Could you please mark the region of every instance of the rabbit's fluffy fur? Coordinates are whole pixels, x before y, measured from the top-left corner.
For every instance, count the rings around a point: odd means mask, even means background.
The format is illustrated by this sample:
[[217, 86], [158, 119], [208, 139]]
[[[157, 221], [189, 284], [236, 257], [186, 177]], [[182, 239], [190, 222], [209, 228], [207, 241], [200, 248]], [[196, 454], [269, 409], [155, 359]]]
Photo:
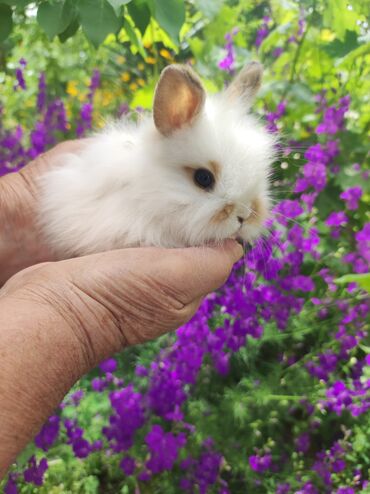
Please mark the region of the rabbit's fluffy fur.
[[[153, 117], [144, 117], [139, 124], [120, 121], [93, 137], [78, 155], [70, 154], [62, 156], [59, 165], [42, 177], [40, 222], [50, 244], [60, 255], [77, 255], [130, 246], [150, 245], [166, 247], [177, 247], [198, 245], [231, 237], [239, 237], [249, 242], [260, 233], [268, 212], [269, 167], [273, 157], [274, 139], [248, 111], [252, 100], [260, 84], [262, 70], [258, 63], [247, 64], [228, 89], [218, 95], [210, 96], [206, 94], [196, 74], [187, 66], [171, 65], [162, 72], [154, 98]], [[193, 176], [198, 168], [210, 170], [215, 180], [213, 187], [201, 188]]]

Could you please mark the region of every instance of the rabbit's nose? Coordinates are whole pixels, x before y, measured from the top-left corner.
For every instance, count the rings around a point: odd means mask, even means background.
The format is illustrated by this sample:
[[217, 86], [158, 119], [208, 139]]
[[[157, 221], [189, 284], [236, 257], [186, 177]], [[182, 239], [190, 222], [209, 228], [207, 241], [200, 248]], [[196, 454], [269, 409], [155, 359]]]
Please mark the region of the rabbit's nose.
[[244, 220], [244, 218], [240, 216], [237, 216], [237, 219], [241, 226], [243, 224]]

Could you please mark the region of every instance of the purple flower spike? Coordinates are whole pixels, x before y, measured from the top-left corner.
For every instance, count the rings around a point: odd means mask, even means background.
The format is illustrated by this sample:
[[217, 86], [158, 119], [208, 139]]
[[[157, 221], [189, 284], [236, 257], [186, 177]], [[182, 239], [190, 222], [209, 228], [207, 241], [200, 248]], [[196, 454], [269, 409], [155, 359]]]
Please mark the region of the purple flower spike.
[[227, 72], [232, 73], [234, 69], [235, 57], [235, 50], [233, 42], [233, 37], [237, 34], [239, 30], [238, 28], [234, 28], [231, 32], [226, 34], [225, 37], [226, 42], [225, 47], [226, 54], [224, 58], [218, 63], [218, 67], [222, 70]]

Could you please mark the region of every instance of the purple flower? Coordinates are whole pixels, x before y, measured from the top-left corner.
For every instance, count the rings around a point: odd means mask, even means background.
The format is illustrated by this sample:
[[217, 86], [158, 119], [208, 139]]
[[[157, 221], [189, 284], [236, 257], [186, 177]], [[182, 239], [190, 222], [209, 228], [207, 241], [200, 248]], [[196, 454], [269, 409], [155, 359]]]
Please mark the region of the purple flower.
[[44, 110], [46, 103], [46, 88], [45, 73], [41, 73], [39, 79], [38, 89], [37, 102], [37, 108], [40, 113]]
[[128, 456], [126, 456], [121, 460], [120, 465], [120, 467], [125, 474], [125, 475], [129, 476], [133, 474], [134, 471], [136, 466], [135, 461], [132, 457]]
[[325, 403], [328, 408], [332, 410], [338, 415], [340, 415], [344, 409], [353, 403], [352, 394], [350, 390], [346, 386], [343, 381], [336, 381], [332, 386], [328, 388], [326, 392], [327, 400]]
[[346, 112], [348, 111], [350, 102], [350, 96], [346, 96], [341, 98], [337, 107], [333, 106], [326, 109], [324, 113], [323, 121], [317, 126], [316, 131], [318, 133], [335, 134], [343, 128], [344, 118]]
[[23, 58], [19, 60], [20, 67], [16, 69], [15, 74], [17, 80], [17, 84], [14, 87], [15, 90], [19, 88], [19, 89], [24, 90], [26, 89], [26, 83], [24, 77], [23, 71], [27, 64], [27, 63]]
[[282, 47], [278, 47], [273, 50], [272, 55], [275, 58], [279, 58], [280, 56], [284, 51], [284, 49]]
[[352, 210], [357, 210], [359, 201], [362, 196], [363, 192], [361, 187], [360, 186], [356, 186], [347, 189], [343, 192], [340, 194], [340, 198], [346, 201], [346, 205], [347, 209]]
[[332, 470], [334, 473], [338, 473], [344, 470], [346, 466], [346, 464], [344, 460], [340, 458], [334, 460], [331, 466]]
[[99, 368], [105, 373], [112, 373], [116, 371], [117, 369], [117, 362], [114, 358], [110, 358], [106, 360], [105, 360], [99, 364]]
[[222, 461], [222, 456], [218, 453], [214, 452], [210, 450], [211, 451], [204, 452], [200, 457], [195, 469], [194, 475], [196, 482], [200, 487], [201, 492], [207, 492], [207, 487], [215, 484], [217, 480], [219, 473]]
[[315, 163], [319, 163], [326, 164], [330, 161], [328, 157], [327, 152], [324, 147], [320, 144], [316, 144], [311, 146], [310, 146], [305, 153], [304, 157], [308, 161]]
[[79, 405], [81, 401], [84, 396], [84, 391], [80, 389], [71, 394], [69, 398], [72, 405], [77, 406]]
[[344, 226], [349, 222], [348, 218], [343, 211], [338, 211], [340, 212], [334, 212], [329, 215], [325, 221], [326, 225], [331, 227], [335, 227]]
[[226, 53], [224, 58], [217, 64], [220, 69], [230, 73], [232, 72], [234, 68], [235, 58], [235, 49], [233, 43], [233, 36], [239, 31], [235, 28], [231, 33], [227, 33], [225, 36], [226, 43], [225, 45], [225, 49]]
[[96, 448], [94, 444], [91, 444], [83, 437], [84, 431], [81, 427], [78, 427], [76, 421], [68, 419], [64, 421], [67, 437], [68, 437], [67, 444], [71, 445], [75, 456], [78, 458], [85, 458], [91, 454]]
[[298, 490], [293, 494], [319, 494], [319, 492], [312, 482], [309, 481], [305, 483], [300, 490]]
[[266, 119], [268, 123], [267, 125], [267, 129], [272, 133], [276, 133], [278, 130], [277, 123], [284, 114], [286, 110], [287, 105], [287, 101], [281, 101], [277, 106], [275, 111], [273, 112], [268, 112], [266, 115]]
[[110, 418], [110, 423], [108, 427], [103, 428], [103, 432], [109, 441], [113, 451], [118, 452], [128, 450], [132, 445], [134, 440], [134, 436], [137, 429], [141, 428], [145, 421], [144, 414], [144, 409], [142, 403], [142, 394], [134, 392], [132, 384], [119, 390], [113, 392], [109, 394], [111, 405], [115, 413]]
[[10, 473], [8, 477], [7, 483], [5, 485], [4, 490], [4, 494], [17, 494], [19, 493], [18, 488], [16, 482], [16, 480], [18, 476], [18, 474], [12, 473]]
[[139, 481], [146, 482], [150, 480], [151, 479], [151, 475], [150, 472], [146, 471], [143, 471], [139, 473], [137, 477]]
[[355, 233], [356, 244], [358, 253], [362, 257], [363, 261], [363, 267], [355, 272], [368, 272], [370, 263], [370, 222], [364, 224], [362, 229]]
[[308, 450], [310, 446], [310, 436], [306, 431], [298, 436], [295, 442], [296, 446], [298, 452], [306, 453]]
[[89, 95], [89, 99], [91, 99], [93, 96], [97, 88], [98, 89], [99, 88], [101, 80], [100, 72], [98, 69], [94, 69], [91, 79], [89, 87], [90, 91]]
[[284, 285], [289, 281], [288, 286], [289, 284], [291, 288], [295, 290], [299, 290], [305, 292], [309, 292], [314, 291], [315, 287], [315, 285], [313, 281], [310, 277], [302, 275], [298, 275], [293, 277], [287, 278], [284, 281]]
[[92, 379], [91, 384], [92, 389], [96, 392], [101, 392], [105, 390], [109, 384], [107, 380], [103, 378], [98, 378], [98, 377]]
[[147, 377], [148, 375], [148, 370], [145, 366], [138, 364], [135, 369], [135, 374], [140, 377]]
[[331, 350], [329, 350], [317, 355], [318, 358], [318, 362], [308, 361], [306, 367], [310, 374], [318, 379], [326, 381], [329, 379], [330, 374], [335, 371], [339, 360], [338, 356]]
[[150, 452], [150, 457], [146, 464], [147, 469], [151, 471], [154, 474], [159, 473], [165, 470], [171, 470], [178, 457], [179, 451], [186, 443], [186, 438], [184, 433], [181, 433], [176, 436], [170, 432], [166, 433], [160, 425], [153, 425], [150, 431], [146, 436], [145, 441]]
[[263, 18], [263, 21], [261, 25], [257, 31], [255, 42], [255, 45], [257, 48], [260, 47], [264, 39], [268, 36], [269, 32], [268, 22], [269, 23], [270, 22], [270, 18], [266, 16], [266, 17]]
[[289, 483], [281, 483], [280, 485], [279, 483], [276, 489], [275, 494], [289, 494], [291, 491], [291, 487]]
[[28, 465], [24, 473], [24, 480], [28, 483], [32, 483], [36, 486], [43, 486], [43, 480], [44, 474], [48, 468], [48, 463], [46, 458], [42, 458], [38, 465], [35, 456], [33, 456], [28, 460]]
[[59, 433], [60, 423], [60, 418], [56, 415], [49, 417], [47, 421], [43, 426], [40, 431], [35, 438], [35, 442], [36, 446], [44, 451], [48, 451], [52, 445], [53, 445], [57, 438]]
[[274, 208], [273, 212], [278, 214], [277, 222], [286, 226], [288, 225], [287, 219], [295, 218], [299, 216], [305, 212], [302, 206], [298, 200], [291, 200], [287, 199], [282, 201]]
[[249, 464], [252, 469], [253, 470], [258, 473], [262, 473], [271, 468], [272, 462], [272, 458], [271, 454], [266, 454], [261, 456], [255, 455], [253, 455], [249, 457]]
[[45, 151], [48, 143], [49, 136], [48, 134], [49, 130], [43, 122], [37, 122], [34, 129], [31, 133], [31, 142], [36, 154], [35, 156]]

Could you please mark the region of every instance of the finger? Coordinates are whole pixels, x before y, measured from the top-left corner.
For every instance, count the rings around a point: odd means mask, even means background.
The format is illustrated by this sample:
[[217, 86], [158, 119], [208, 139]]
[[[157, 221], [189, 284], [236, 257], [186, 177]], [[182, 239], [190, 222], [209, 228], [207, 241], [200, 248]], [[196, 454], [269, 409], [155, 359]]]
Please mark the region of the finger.
[[217, 246], [209, 246], [198, 248], [192, 248], [186, 249], [186, 253], [188, 262], [184, 265], [184, 269], [182, 275], [182, 280], [179, 281], [187, 292], [194, 298], [199, 298], [215, 290], [225, 283], [235, 262], [237, 262], [243, 255], [243, 249], [236, 241], [230, 239]]
[[[217, 246], [209, 246], [179, 249], [143, 248], [125, 249], [94, 254], [80, 259], [77, 272], [79, 277], [84, 273], [83, 278], [90, 279], [93, 273], [97, 278], [99, 273], [113, 281], [126, 280], [128, 272], [136, 279], [143, 277], [154, 281], [156, 285], [162, 287], [165, 293], [177, 300], [184, 306], [200, 298], [213, 291], [225, 283], [235, 262], [243, 256], [243, 249], [238, 243], [230, 239]], [[71, 268], [71, 275], [76, 276], [76, 260], [61, 261]]]

